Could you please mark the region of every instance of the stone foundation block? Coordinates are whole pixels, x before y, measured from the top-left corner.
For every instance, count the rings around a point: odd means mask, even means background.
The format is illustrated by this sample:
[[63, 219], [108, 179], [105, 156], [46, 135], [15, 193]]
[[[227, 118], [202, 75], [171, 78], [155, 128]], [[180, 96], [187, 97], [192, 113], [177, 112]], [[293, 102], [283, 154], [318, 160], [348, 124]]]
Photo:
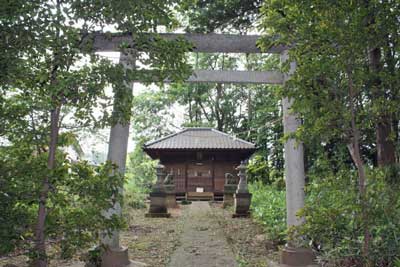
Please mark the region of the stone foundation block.
[[101, 267], [120, 267], [129, 265], [130, 263], [128, 252], [127, 248], [106, 248], [103, 253], [102, 255], [101, 262]]
[[235, 184], [225, 184], [224, 187], [224, 195], [223, 204], [223, 208], [234, 205], [234, 195], [237, 188], [237, 185]]
[[235, 203], [234, 201], [235, 207], [235, 212], [233, 215], [234, 218], [247, 217], [251, 216], [250, 215], [250, 209], [251, 199], [252, 195], [249, 193], [236, 193], [235, 196]]
[[223, 208], [230, 207], [228, 206], [233, 206], [234, 204], [234, 194], [232, 193], [224, 193], [223, 200]]
[[170, 217], [170, 215], [167, 210], [167, 194], [164, 192], [153, 192], [151, 193], [150, 194], [150, 205], [149, 212], [144, 216], [149, 217]]
[[166, 203], [167, 209], [170, 208], [176, 208], [178, 206], [176, 201], [176, 197], [175, 193], [167, 193], [166, 198]]
[[315, 256], [312, 250], [308, 248], [295, 248], [288, 246], [286, 246], [281, 252], [280, 259], [280, 263], [284, 266], [302, 266], [302, 267], [315, 265]]

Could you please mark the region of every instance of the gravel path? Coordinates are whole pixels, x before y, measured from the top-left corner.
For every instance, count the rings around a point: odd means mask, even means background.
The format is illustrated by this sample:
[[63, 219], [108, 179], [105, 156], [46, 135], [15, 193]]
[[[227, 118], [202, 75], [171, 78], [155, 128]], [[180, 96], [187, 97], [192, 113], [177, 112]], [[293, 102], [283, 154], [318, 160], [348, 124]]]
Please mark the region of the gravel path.
[[180, 241], [180, 245], [171, 256], [171, 259], [168, 265], [170, 267], [227, 267], [225, 266], [234, 267], [238, 266], [233, 253], [227, 242], [220, 225], [215, 221], [213, 219], [211, 207], [208, 202], [193, 202], [184, 214], [183, 218], [184, 226]]

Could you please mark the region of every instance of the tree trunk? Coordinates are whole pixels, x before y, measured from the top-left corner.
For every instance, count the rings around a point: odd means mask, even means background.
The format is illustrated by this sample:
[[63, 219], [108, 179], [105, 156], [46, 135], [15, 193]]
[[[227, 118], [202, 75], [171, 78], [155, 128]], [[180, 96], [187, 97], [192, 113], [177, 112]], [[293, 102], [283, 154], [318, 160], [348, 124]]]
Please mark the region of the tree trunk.
[[[392, 132], [392, 119], [391, 114], [384, 110], [386, 107], [379, 107], [382, 109], [378, 115], [375, 125], [376, 138], [377, 154], [377, 162], [380, 167], [389, 165], [394, 164], [396, 160], [395, 153], [395, 144], [391, 138]], [[377, 101], [380, 106], [381, 104], [381, 100], [385, 98], [385, 91], [382, 87], [382, 83], [379, 75], [382, 69], [381, 58], [381, 48], [376, 47], [369, 50], [369, 64], [370, 70], [372, 74], [372, 92], [373, 100]]]
[[192, 102], [191, 98], [189, 98], [189, 120], [191, 124], [193, 121], [192, 106], [191, 102]]
[[370, 237], [370, 233], [368, 225], [368, 205], [366, 197], [366, 177], [363, 160], [361, 156], [359, 140], [360, 140], [360, 133], [356, 124], [356, 110], [354, 102], [355, 98], [354, 86], [352, 78], [352, 74], [351, 70], [348, 70], [348, 77], [349, 97], [351, 116], [351, 130], [353, 135], [351, 140], [351, 144], [347, 145], [350, 153], [358, 172], [359, 184], [359, 193], [361, 205], [361, 214], [363, 223], [364, 233], [364, 242], [362, 252], [363, 258], [367, 261], [365, 266], [369, 266], [368, 262], [369, 248]]
[[382, 167], [383, 166], [387, 166], [396, 163], [395, 150], [395, 144], [391, 138], [392, 132], [392, 124], [391, 126], [392, 121], [390, 116], [384, 116], [380, 116], [378, 121], [376, 124], [376, 131], [377, 153], [377, 160], [378, 166]]
[[248, 90], [248, 104], [247, 102], [248, 110], [248, 118], [247, 127], [248, 131], [247, 136], [250, 140], [251, 135], [252, 125], [252, 120], [253, 116], [252, 111], [253, 113], [252, 102], [252, 96], [251, 91], [252, 93], [252, 88], [251, 88], [249, 89]]
[[[48, 194], [50, 187], [49, 177], [47, 175], [43, 180], [42, 185], [42, 189], [40, 195], [39, 202], [38, 219], [36, 227], [35, 236], [35, 248], [36, 256], [35, 260], [34, 265], [38, 267], [47, 267], [47, 258], [45, 240], [45, 224], [47, 213], [46, 207], [46, 203], [48, 198]], [[60, 106], [58, 106], [51, 111], [51, 126], [50, 139], [48, 160], [47, 167], [50, 172], [55, 168], [56, 162], [56, 154], [59, 131]]]
[[219, 131], [223, 131], [224, 124], [223, 120], [222, 115], [221, 103], [220, 102], [223, 96], [222, 97], [222, 93], [223, 87], [222, 89], [222, 84], [217, 84], [216, 89], [217, 93], [216, 97], [215, 106], [217, 124], [217, 128]]

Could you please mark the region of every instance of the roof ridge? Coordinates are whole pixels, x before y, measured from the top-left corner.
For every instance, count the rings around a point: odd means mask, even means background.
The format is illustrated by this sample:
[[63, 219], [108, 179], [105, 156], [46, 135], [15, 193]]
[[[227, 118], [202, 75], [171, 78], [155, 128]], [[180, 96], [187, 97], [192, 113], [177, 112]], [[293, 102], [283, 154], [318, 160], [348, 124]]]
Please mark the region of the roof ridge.
[[183, 129], [188, 130], [211, 130], [214, 128], [210, 127], [186, 127]]
[[[158, 146], [161, 149], [166, 149], [168, 148], [173, 149], [196, 148], [213, 149], [211, 148], [220, 149], [256, 149], [256, 145], [250, 142], [243, 139], [239, 138], [234, 135], [229, 134], [210, 127], [187, 127], [189, 128], [184, 128], [177, 132], [168, 135], [153, 141], [148, 142], [143, 145], [143, 149], [157, 149]], [[216, 138], [214, 139], [208, 139], [210, 138]]]

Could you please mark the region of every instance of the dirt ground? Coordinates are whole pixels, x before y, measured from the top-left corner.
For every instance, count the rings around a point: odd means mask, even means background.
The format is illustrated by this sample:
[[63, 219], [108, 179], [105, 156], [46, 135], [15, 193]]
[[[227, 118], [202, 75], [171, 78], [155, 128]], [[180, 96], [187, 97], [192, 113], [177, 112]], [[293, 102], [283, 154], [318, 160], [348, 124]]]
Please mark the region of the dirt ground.
[[[125, 213], [129, 227], [121, 233], [121, 244], [129, 248], [130, 259], [145, 263], [150, 267], [178, 267], [182, 266], [209, 267], [225, 266], [252, 267], [269, 267], [276, 266], [271, 262], [277, 259], [277, 248], [265, 238], [261, 227], [249, 218], [234, 219], [231, 217], [233, 209], [222, 209], [220, 204], [204, 202], [194, 202], [189, 205], [180, 205], [178, 209], [168, 210], [172, 214], [172, 218], [145, 218], [146, 209], [131, 209]], [[22, 256], [0, 258], [0, 267], [9, 264], [14, 264], [19, 267], [26, 267], [26, 257]], [[50, 267], [61, 267], [74, 266], [79, 261], [63, 261], [55, 259], [51, 261]]]
[[189, 266], [204, 267], [222, 267], [227, 266], [234, 267], [238, 266], [232, 250], [228, 244], [220, 225], [216, 223], [212, 215], [212, 210], [208, 202], [193, 202], [188, 210], [183, 217], [184, 227], [180, 240], [180, 245], [172, 255], [168, 267], [185, 267]]
[[278, 265], [279, 257], [278, 247], [267, 239], [261, 226], [250, 218], [232, 218], [233, 211], [233, 207], [226, 209], [222, 209], [222, 203], [212, 203], [212, 214], [213, 220], [215, 220], [223, 231], [228, 243], [233, 251], [236, 259], [240, 267], [272, 267]]
[[145, 263], [150, 267], [159, 267], [166, 266], [169, 260], [170, 256], [179, 244], [179, 239], [183, 230], [184, 224], [182, 218], [189, 208], [185, 205], [181, 205], [178, 209], [169, 209], [169, 213], [171, 213], [171, 218], [146, 218], [145, 215], [148, 209], [132, 210], [128, 212], [127, 217], [129, 228], [121, 234], [121, 244], [129, 249], [129, 254], [131, 259], [136, 261]]

